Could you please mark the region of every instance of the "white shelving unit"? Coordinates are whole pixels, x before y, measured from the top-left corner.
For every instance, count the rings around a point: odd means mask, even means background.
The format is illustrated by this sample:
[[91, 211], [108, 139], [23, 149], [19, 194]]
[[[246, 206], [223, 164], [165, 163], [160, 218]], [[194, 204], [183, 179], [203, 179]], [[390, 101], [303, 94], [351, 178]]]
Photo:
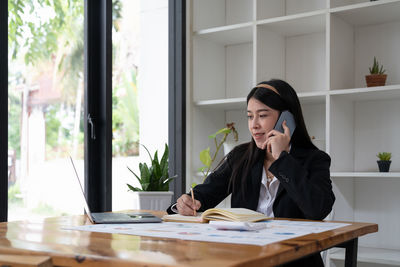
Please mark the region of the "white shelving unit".
[[[400, 259], [399, 250], [383, 249], [376, 248], [358, 247], [358, 263], [367, 263], [374, 264], [378, 264], [388, 266], [398, 266]], [[345, 255], [345, 250], [343, 249], [334, 248], [330, 254], [330, 259], [335, 260], [344, 261]]]
[[[380, 0], [371, 2], [367, 0], [188, 0], [188, 42], [187, 147], [187, 184], [203, 181], [196, 173], [200, 165], [199, 152], [206, 147], [214, 148], [214, 142], [206, 137], [215, 132], [229, 122], [235, 122], [239, 135], [239, 144], [251, 140], [247, 129], [246, 108], [246, 97], [250, 89], [258, 82], [272, 78], [279, 78], [288, 81], [298, 93], [309, 133], [315, 137], [314, 143], [332, 156], [331, 173], [336, 199], [332, 215], [334, 220], [375, 222], [379, 224], [379, 233], [360, 238], [359, 266], [394, 265], [400, 265], [400, 153], [400, 10], [400, 0]], [[364, 78], [375, 57], [383, 64], [388, 76], [386, 86], [367, 88]], [[376, 153], [383, 151], [392, 151], [392, 165], [389, 173], [378, 173]], [[330, 266], [342, 266], [343, 254], [340, 250], [332, 250], [328, 253]]]

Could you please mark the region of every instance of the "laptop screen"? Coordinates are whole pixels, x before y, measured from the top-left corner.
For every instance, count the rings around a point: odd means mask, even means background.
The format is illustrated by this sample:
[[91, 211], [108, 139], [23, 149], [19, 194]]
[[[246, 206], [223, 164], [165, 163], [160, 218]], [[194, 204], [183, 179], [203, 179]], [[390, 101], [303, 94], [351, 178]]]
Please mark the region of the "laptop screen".
[[89, 218], [89, 220], [93, 223], [94, 223], [90, 210], [85, 194], [77, 172], [75, 165], [71, 156], [70, 155], [70, 160], [72, 164], [76, 177], [77, 178], [84, 201], [84, 209]]

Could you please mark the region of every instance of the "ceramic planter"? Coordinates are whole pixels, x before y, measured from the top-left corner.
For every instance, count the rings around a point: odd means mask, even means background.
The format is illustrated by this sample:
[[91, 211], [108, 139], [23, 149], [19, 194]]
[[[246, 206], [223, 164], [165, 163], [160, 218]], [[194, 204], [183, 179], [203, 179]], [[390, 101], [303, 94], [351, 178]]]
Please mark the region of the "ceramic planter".
[[171, 204], [173, 193], [172, 191], [136, 191], [134, 192], [133, 193], [134, 197], [133, 202], [133, 209], [152, 210], [161, 210], [165, 211]]
[[378, 160], [380, 161], [377, 161], [380, 173], [381, 172], [389, 172], [391, 161], [384, 161]]
[[367, 85], [367, 87], [382, 86], [384, 86], [386, 82], [387, 75], [385, 74], [370, 74], [372, 75], [367, 75], [365, 76]]

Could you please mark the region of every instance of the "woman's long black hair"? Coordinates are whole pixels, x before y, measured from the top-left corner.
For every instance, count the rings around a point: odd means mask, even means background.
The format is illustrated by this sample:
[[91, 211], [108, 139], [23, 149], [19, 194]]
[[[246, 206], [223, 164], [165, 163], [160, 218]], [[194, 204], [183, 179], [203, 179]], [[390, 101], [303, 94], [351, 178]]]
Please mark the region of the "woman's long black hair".
[[[299, 99], [294, 89], [285, 81], [277, 79], [272, 79], [272, 80], [260, 82], [258, 85], [251, 90], [247, 97], [247, 104], [252, 97], [268, 106], [281, 112], [284, 110], [289, 110], [294, 116], [296, 127], [291, 138], [291, 146], [296, 147], [310, 148], [317, 149], [311, 141], [306, 128]], [[246, 186], [246, 179], [250, 177], [252, 168], [255, 163], [265, 156], [265, 151], [257, 147], [253, 138], [250, 142], [240, 145], [235, 148], [240, 156], [235, 161], [230, 182], [230, 186], [234, 192], [237, 188], [239, 185], [242, 189], [243, 198]], [[277, 90], [279, 94], [277, 94], [272, 90], [264, 87], [260, 87], [262, 84], [271, 86]]]

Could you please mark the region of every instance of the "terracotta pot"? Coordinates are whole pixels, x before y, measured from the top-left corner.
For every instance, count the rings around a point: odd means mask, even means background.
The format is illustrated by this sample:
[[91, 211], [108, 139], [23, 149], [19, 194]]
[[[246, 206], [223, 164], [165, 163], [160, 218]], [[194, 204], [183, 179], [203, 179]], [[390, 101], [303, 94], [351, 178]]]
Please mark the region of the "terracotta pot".
[[372, 75], [367, 75], [365, 76], [367, 85], [367, 87], [382, 86], [384, 86], [386, 81], [387, 75], [385, 74], [370, 74]]

